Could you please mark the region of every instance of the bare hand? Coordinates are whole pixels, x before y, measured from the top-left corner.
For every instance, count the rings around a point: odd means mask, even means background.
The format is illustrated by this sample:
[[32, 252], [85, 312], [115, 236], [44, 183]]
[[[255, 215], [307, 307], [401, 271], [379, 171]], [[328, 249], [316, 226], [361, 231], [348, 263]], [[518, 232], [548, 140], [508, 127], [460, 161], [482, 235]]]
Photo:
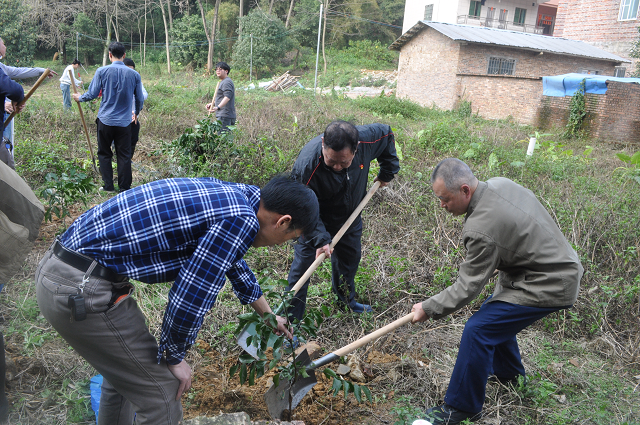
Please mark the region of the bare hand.
[[379, 181], [380, 183], [380, 187], [384, 187], [388, 185], [391, 182], [387, 182], [380, 180], [377, 176], [374, 180], [374, 182], [375, 182]]
[[58, 75], [55, 71], [51, 70], [50, 70], [48, 75], [47, 78], [53, 78], [53, 76], [58, 76]]
[[73, 93], [72, 95], [73, 99], [77, 102], [79, 102], [80, 96], [80, 94], [78, 93]]
[[192, 372], [190, 367], [184, 360], [179, 363], [175, 365], [166, 364], [171, 373], [180, 381], [180, 385], [176, 397], [176, 401], [179, 401], [183, 394], [188, 391], [191, 387], [191, 376]]
[[20, 104], [19, 102], [12, 101], [11, 104], [14, 111], [15, 109], [16, 113], [20, 113], [24, 108], [25, 104], [24, 103]]
[[209, 103], [205, 105], [206, 110], [210, 112], [213, 106], [213, 104], [211, 103]]
[[12, 113], [14, 109], [11, 101], [6, 101], [4, 107], [5, 112], [10, 113]]
[[137, 124], [138, 122], [138, 116], [134, 113], [132, 113], [132, 123], [133, 123]]
[[316, 257], [314, 258], [318, 258], [323, 252], [326, 256], [326, 258], [330, 258], [331, 255], [333, 251], [333, 249], [331, 249], [329, 244], [327, 244], [322, 247], [317, 249], [316, 252]]
[[412, 306], [412, 311], [414, 314], [414, 316], [411, 323], [415, 323], [427, 321], [430, 317], [425, 313], [421, 303], [417, 303]]
[[287, 326], [287, 320], [283, 317], [279, 316], [275, 316], [278, 323], [276, 334], [280, 337], [283, 333], [288, 339], [293, 339], [292, 332], [292, 328]]

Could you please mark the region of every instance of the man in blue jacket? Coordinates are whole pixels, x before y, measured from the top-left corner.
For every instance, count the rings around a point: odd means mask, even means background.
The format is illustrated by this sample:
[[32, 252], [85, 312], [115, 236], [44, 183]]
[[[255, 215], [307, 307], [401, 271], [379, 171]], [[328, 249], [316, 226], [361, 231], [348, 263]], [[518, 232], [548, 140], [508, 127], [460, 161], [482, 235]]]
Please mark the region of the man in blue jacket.
[[84, 102], [97, 98], [102, 90], [102, 101], [96, 121], [97, 125], [98, 155], [101, 175], [104, 183], [102, 190], [109, 192], [115, 192], [113, 177], [111, 143], [115, 144], [117, 160], [118, 187], [120, 192], [130, 189], [132, 183], [131, 160], [131, 100], [135, 98], [135, 110], [133, 120], [137, 122], [137, 117], [143, 107], [143, 95], [140, 75], [122, 62], [126, 55], [124, 45], [118, 42], [112, 42], [109, 47], [109, 56], [112, 66], [98, 68], [86, 93], [82, 95], [74, 93], [73, 97], [75, 101]]
[[[313, 262], [322, 252], [331, 257], [332, 269], [332, 289], [341, 304], [356, 313], [371, 312], [371, 306], [356, 302], [354, 280], [361, 257], [362, 222], [360, 216], [356, 219], [335, 247], [332, 255], [330, 248], [331, 240], [366, 195], [370, 164], [375, 158], [380, 163], [380, 170], [375, 180], [386, 186], [399, 171], [399, 161], [396, 153], [394, 135], [389, 125], [380, 124], [357, 126], [347, 122], [338, 120], [330, 123], [323, 134], [311, 140], [301, 151], [293, 167], [292, 176], [313, 190], [318, 198], [321, 222], [313, 232], [304, 235], [295, 246], [294, 260], [288, 277], [289, 291]], [[298, 292], [289, 312], [296, 319], [301, 319], [304, 315], [308, 285], [308, 281]]]

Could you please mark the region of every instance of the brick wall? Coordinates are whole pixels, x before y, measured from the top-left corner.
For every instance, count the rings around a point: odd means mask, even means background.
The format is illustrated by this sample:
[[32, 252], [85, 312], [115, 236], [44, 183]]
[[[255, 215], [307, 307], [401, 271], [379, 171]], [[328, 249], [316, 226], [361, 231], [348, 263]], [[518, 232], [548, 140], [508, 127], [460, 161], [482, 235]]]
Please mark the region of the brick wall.
[[435, 104], [438, 108], [447, 109], [452, 109], [456, 100], [457, 86], [456, 76], [460, 45], [431, 28], [426, 28], [401, 48], [399, 57], [398, 80], [396, 94], [398, 98], [407, 98], [424, 106], [430, 107]]
[[[640, 85], [636, 84], [609, 81], [607, 92], [601, 95], [589, 93], [585, 95], [585, 103], [587, 114], [584, 127], [591, 137], [595, 139], [612, 142], [635, 143], [640, 143]], [[543, 96], [537, 120], [537, 124], [544, 129], [554, 127], [562, 127], [566, 125], [569, 114], [569, 108], [571, 97], [553, 97]]]
[[638, 27], [640, 23], [638, 19], [618, 21], [621, 0], [559, 0], [554, 36], [583, 41], [607, 51], [618, 55], [631, 61], [629, 54], [632, 43], [638, 38]]

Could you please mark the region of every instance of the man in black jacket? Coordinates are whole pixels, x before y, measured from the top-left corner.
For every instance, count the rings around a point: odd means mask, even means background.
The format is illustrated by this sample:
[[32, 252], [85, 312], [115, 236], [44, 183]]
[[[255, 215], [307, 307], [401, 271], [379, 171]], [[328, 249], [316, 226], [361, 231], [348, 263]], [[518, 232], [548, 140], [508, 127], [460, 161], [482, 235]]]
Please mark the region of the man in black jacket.
[[[3, 110], [4, 110], [5, 98], [11, 100], [12, 106], [18, 113], [22, 111], [25, 105], [18, 107], [18, 103], [24, 99], [24, 92], [22, 86], [10, 79], [4, 71], [0, 68], [0, 99]], [[4, 162], [12, 168], [14, 168], [13, 158], [10, 149], [12, 149], [10, 140], [2, 140], [0, 148], [0, 160]], [[0, 138], [4, 129], [4, 120], [1, 120], [0, 127]], [[3, 43], [0, 47], [0, 58], [5, 55]]]
[[[333, 237], [366, 195], [370, 162], [376, 158], [380, 165], [380, 171], [374, 181], [380, 181], [382, 186], [386, 186], [399, 171], [399, 162], [396, 152], [393, 132], [388, 125], [380, 124], [356, 126], [344, 121], [334, 121], [328, 125], [324, 133], [311, 140], [302, 150], [294, 164], [292, 174], [294, 178], [310, 187], [316, 193], [319, 203], [321, 221], [315, 231], [301, 238], [295, 246], [294, 260], [288, 277], [289, 291], [313, 262], [322, 252], [331, 257], [332, 267], [332, 288], [340, 303], [357, 313], [372, 312], [371, 306], [356, 302], [354, 280], [361, 257], [362, 222], [360, 216], [356, 219], [335, 247], [331, 256], [330, 244]], [[297, 319], [301, 319], [305, 311], [308, 281], [298, 292], [288, 313]]]

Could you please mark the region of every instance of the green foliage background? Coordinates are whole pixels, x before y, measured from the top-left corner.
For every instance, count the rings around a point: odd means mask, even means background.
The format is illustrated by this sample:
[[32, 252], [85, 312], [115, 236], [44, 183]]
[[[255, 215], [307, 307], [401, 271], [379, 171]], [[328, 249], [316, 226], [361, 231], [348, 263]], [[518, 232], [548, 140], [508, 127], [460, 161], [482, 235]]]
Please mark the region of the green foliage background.
[[0, 0], [0, 36], [6, 45], [7, 51], [6, 58], [3, 58], [3, 62], [7, 65], [18, 67], [33, 66], [33, 57], [36, 47], [36, 27], [33, 21], [27, 18], [27, 9], [20, 0]]

